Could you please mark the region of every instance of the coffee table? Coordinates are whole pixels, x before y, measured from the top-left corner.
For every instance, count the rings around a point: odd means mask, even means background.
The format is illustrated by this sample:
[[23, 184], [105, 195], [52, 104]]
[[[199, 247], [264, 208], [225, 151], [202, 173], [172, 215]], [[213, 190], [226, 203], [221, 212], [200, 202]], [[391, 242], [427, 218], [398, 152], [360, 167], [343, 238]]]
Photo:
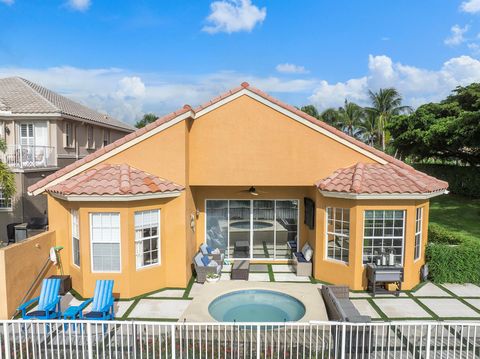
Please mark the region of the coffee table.
[[248, 280], [249, 276], [250, 262], [249, 260], [235, 260], [231, 270], [231, 279], [234, 280]]

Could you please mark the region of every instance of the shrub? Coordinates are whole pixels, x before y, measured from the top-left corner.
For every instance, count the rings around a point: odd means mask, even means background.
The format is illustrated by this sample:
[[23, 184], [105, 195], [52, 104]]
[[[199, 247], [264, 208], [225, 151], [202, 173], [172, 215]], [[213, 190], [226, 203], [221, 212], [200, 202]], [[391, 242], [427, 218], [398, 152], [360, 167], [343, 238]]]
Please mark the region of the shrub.
[[429, 243], [442, 244], [447, 244], [456, 245], [462, 243], [462, 239], [454, 233], [437, 224], [431, 223], [430, 222], [428, 230], [428, 239]]
[[430, 274], [430, 278], [433, 282], [440, 283], [480, 283], [480, 243], [472, 241], [468, 241], [457, 245], [434, 243], [428, 245], [426, 253]]

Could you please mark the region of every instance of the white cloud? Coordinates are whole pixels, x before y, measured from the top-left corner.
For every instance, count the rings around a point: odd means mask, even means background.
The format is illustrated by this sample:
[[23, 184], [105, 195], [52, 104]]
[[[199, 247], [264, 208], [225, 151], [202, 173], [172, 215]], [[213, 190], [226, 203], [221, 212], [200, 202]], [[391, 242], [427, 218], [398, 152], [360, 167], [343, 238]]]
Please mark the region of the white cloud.
[[68, 0], [67, 2], [68, 6], [74, 10], [83, 12], [84, 11], [88, 10], [91, 4], [91, 0]]
[[277, 71], [281, 73], [296, 74], [305, 74], [310, 72], [306, 70], [304, 66], [301, 66], [293, 64], [288, 63], [284, 63], [282, 64], [278, 64], [276, 67], [276, 71]]
[[409, 105], [416, 106], [429, 101], [439, 101], [445, 97], [457, 86], [480, 81], [480, 61], [466, 55], [450, 59], [444, 63], [440, 69], [434, 71], [394, 62], [386, 55], [376, 56], [369, 55], [368, 73], [364, 76], [347, 80], [342, 82], [330, 83], [322, 80], [309, 98], [309, 101], [323, 110], [324, 108], [341, 106], [345, 98], [363, 105], [368, 105], [367, 93], [369, 89], [376, 91], [380, 88], [391, 87], [397, 88], [404, 98], [404, 103]]
[[444, 41], [445, 44], [451, 46], [459, 45], [464, 42], [465, 42], [464, 34], [468, 31], [469, 27], [470, 26], [466, 25], [463, 27], [458, 26], [460, 25], [455, 25], [451, 27], [451, 34]]
[[480, 11], [480, 0], [470, 0], [462, 2], [460, 8], [463, 12], [472, 13], [476, 13]]
[[266, 8], [259, 8], [251, 3], [251, 0], [222, 0], [212, 2], [210, 5], [211, 12], [207, 18], [208, 26], [203, 27], [203, 31], [213, 34], [221, 32], [232, 33], [242, 31], [252, 31], [257, 24], [263, 22], [266, 16]]
[[475, 81], [480, 82], [480, 61], [469, 56], [462, 56], [449, 59], [437, 70], [429, 70], [399, 63], [384, 55], [375, 56], [369, 55], [366, 73], [357, 77], [334, 83], [312, 77], [302, 78], [275, 76], [265, 76], [261, 77], [233, 71], [221, 71], [213, 73], [197, 75], [186, 73], [179, 74], [151, 73], [136, 73], [123, 69], [113, 68], [85, 69], [65, 66], [42, 69], [0, 67], [0, 77], [19, 76], [29, 79], [101, 112], [109, 113], [113, 117], [132, 123], [148, 112], [153, 112], [160, 116], [188, 104], [195, 106], [205, 102], [225, 91], [238, 86], [244, 81], [289, 103], [300, 106], [309, 103], [316, 105], [321, 110], [342, 105], [345, 98], [362, 105], [368, 105], [368, 90], [377, 90], [382, 87], [395, 86], [405, 98], [404, 103], [414, 106], [430, 101], [438, 101], [445, 97], [458, 85], [465, 85]]
[[0, 2], [5, 4], [8, 5], [14, 5], [12, 4], [16, 1], [14, 0], [0, 0]]

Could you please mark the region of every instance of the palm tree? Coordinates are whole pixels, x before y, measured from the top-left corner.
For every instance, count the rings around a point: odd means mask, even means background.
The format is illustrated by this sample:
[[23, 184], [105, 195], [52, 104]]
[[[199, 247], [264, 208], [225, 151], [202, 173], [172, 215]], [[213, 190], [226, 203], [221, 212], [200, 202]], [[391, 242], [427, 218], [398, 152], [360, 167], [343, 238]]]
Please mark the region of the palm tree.
[[337, 128], [343, 131], [349, 135], [355, 137], [358, 129], [361, 125], [365, 114], [363, 108], [356, 104], [345, 99], [344, 107], [339, 107], [338, 109], [330, 108], [324, 111], [321, 116], [324, 121]]
[[381, 89], [377, 92], [369, 91], [369, 95], [372, 106], [365, 109], [372, 112], [376, 115], [377, 119], [378, 130], [381, 135], [382, 150], [385, 151], [385, 125], [389, 122], [391, 117], [398, 114], [412, 111], [411, 107], [407, 106], [402, 106], [402, 98], [398, 91], [394, 88], [384, 88], [386, 89]]
[[357, 131], [357, 136], [364, 142], [373, 147], [374, 147], [376, 140], [379, 136], [377, 121], [377, 118], [374, 112], [369, 111], [365, 111], [365, 115], [363, 120]]
[[159, 118], [153, 113], [146, 113], [148, 114], [144, 114], [143, 118], [135, 123], [135, 127], [137, 128], [141, 128], [144, 127], [150, 123], [154, 122]]

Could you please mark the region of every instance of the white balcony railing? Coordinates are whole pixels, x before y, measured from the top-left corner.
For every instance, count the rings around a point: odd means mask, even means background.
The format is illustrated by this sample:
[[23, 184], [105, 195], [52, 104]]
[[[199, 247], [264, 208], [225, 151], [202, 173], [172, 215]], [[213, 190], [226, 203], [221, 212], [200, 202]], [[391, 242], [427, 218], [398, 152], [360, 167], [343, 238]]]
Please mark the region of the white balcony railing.
[[0, 153], [1, 159], [2, 161], [12, 168], [21, 169], [30, 169], [37, 168], [56, 167], [56, 152], [54, 147], [46, 146], [15, 145], [9, 145], [7, 148], [5, 153]]
[[72, 321], [0, 321], [0, 358], [133, 358], [303, 358], [473, 358], [480, 358], [480, 323], [466, 322], [379, 322], [364, 324], [325, 322], [295, 323], [180, 323], [122, 321], [100, 322]]

